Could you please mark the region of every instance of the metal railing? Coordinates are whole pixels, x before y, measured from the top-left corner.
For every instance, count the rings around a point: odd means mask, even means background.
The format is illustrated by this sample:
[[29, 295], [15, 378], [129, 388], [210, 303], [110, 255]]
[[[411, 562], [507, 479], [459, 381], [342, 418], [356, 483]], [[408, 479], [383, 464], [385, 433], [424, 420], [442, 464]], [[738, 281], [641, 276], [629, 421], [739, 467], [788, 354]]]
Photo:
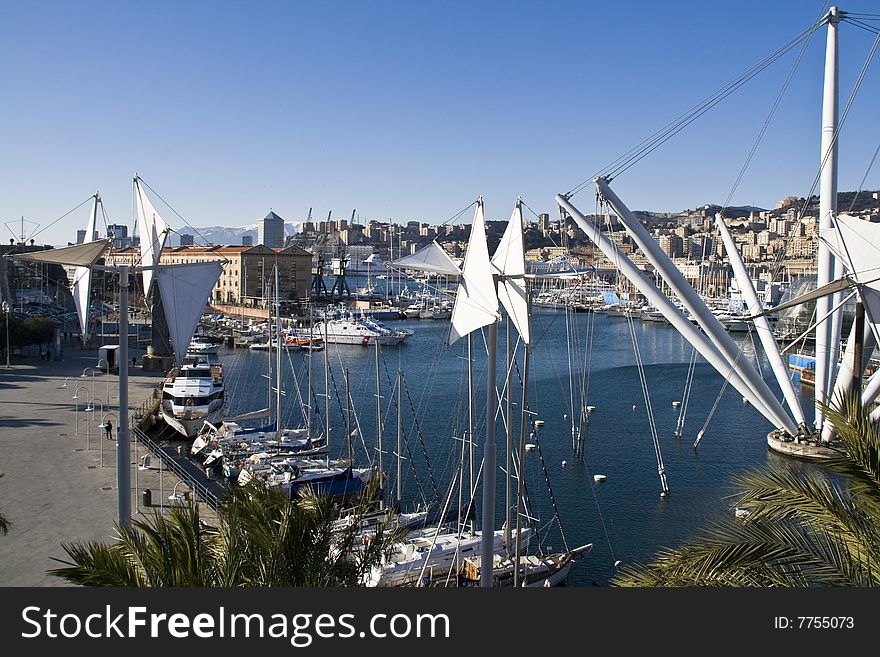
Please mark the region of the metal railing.
[[137, 426], [132, 426], [132, 431], [136, 439], [148, 448], [153, 456], [158, 458], [162, 467], [170, 471], [188, 486], [194, 495], [201, 501], [216, 511], [219, 506], [219, 498], [200, 481], [179, 464], [176, 459], [167, 454], [153, 439]]

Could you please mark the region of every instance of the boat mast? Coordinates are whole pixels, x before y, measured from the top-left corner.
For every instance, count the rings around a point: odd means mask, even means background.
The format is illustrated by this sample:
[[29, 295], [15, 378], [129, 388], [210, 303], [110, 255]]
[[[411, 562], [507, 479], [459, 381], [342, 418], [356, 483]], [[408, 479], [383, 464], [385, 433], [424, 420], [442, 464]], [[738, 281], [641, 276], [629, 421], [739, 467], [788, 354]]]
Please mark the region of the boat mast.
[[[282, 394], [281, 355], [282, 347], [281, 334], [280, 301], [279, 274], [277, 260], [275, 266], [275, 285], [274, 289], [275, 299], [275, 328], [276, 350], [276, 392], [276, 441], [281, 436], [282, 424], [282, 409], [281, 400]], [[272, 341], [270, 329], [269, 347], [271, 352]]]
[[324, 362], [325, 394], [325, 431], [327, 451], [326, 461], [329, 469], [330, 423], [330, 396], [329, 363], [328, 322], [327, 309], [325, 307], [324, 326]]
[[351, 399], [350, 395], [349, 374], [348, 367], [343, 370], [344, 375], [344, 379], [346, 399], [346, 430], [348, 438], [348, 459], [349, 467], [352, 467], [353, 461], [353, 446], [351, 424]]
[[397, 503], [399, 509], [401, 502], [401, 488], [402, 456], [402, 401], [401, 397], [402, 385], [402, 373], [398, 368], [397, 375], [397, 452], [396, 456], [397, 466], [396, 495]]
[[519, 586], [521, 549], [521, 537], [522, 533], [521, 522], [524, 512], [524, 464], [527, 412], [526, 408], [527, 400], [529, 363], [531, 350], [530, 344], [526, 344], [524, 350], [523, 380], [520, 436], [518, 454], [517, 506], [516, 523], [516, 532], [514, 558], [515, 569], [514, 574], [514, 586]]
[[472, 334], [468, 334], [467, 339], [468, 367], [468, 435], [467, 435], [469, 459], [470, 477], [470, 498], [472, 505], [475, 501], [474, 451], [475, 449], [474, 432], [475, 428], [474, 415], [474, 398], [475, 392], [473, 374], [473, 341]]
[[380, 334], [375, 335], [375, 363], [376, 385], [376, 412], [377, 434], [378, 459], [379, 481], [379, 489], [380, 501], [384, 492], [383, 473], [382, 421], [380, 373], [379, 369], [380, 359]]
[[[833, 227], [832, 215], [837, 211], [837, 134], [838, 124], [838, 66], [837, 62], [838, 48], [838, 24], [841, 18], [837, 7], [832, 6], [826, 19], [828, 25], [824, 81], [821, 146], [821, 167], [819, 225], [820, 233]], [[837, 359], [840, 328], [838, 311], [830, 322], [822, 321], [816, 326], [815, 343], [815, 425], [821, 432], [824, 416], [821, 406], [826, 403], [831, 375]], [[842, 275], [842, 262], [836, 262], [830, 248], [820, 239], [818, 244], [817, 261], [817, 289], [829, 283], [833, 276], [838, 277]], [[825, 317], [831, 308], [839, 303], [841, 295], [835, 294], [833, 301], [826, 295], [816, 300], [816, 318]]]
[[[307, 436], [310, 441], [312, 437], [312, 389], [313, 341], [313, 307], [311, 303], [309, 306], [309, 331], [308, 354], [308, 370], [307, 407], [307, 418], [306, 420]], [[323, 346], [326, 350], [326, 345]]]
[[511, 386], [512, 380], [511, 320], [508, 316], [506, 323], [506, 379], [505, 383], [506, 397], [505, 413], [506, 423], [506, 474], [504, 540], [504, 545], [509, 550], [511, 543], [511, 526], [512, 486], [512, 433]]

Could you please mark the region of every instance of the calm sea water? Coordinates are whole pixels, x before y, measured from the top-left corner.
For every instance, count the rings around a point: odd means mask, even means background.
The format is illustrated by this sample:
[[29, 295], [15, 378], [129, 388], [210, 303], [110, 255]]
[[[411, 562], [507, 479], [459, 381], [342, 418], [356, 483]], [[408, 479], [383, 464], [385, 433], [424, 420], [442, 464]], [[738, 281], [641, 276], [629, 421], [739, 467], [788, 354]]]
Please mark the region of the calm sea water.
[[[544, 550], [561, 550], [563, 543], [546, 482], [550, 481], [566, 542], [571, 547], [593, 542], [593, 550], [579, 560], [568, 579], [568, 585], [606, 584], [615, 571], [614, 563], [649, 560], [662, 547], [674, 545], [720, 514], [730, 514], [731, 476], [771, 462], [798, 469], [815, 467], [767, 452], [766, 435], [772, 427], [730, 387], [721, 397], [698, 449], [692, 447], [725, 382], [710, 366], [698, 359], [683, 437], [673, 437], [679, 411], [672, 402], [682, 399], [692, 348], [670, 326], [589, 314], [566, 315], [561, 311], [537, 309], [533, 315], [534, 348], [530, 366], [528, 407], [543, 423], [537, 439], [542, 449], [527, 452], [525, 470], [530, 514], [541, 532]], [[468, 413], [466, 339], [447, 348], [441, 344], [449, 322], [414, 319], [391, 324], [416, 330], [405, 345], [380, 350], [381, 401], [383, 420], [383, 468], [389, 472], [388, 489], [396, 487], [397, 396], [394, 387], [398, 368], [405, 377], [402, 418], [404, 463], [401, 478], [405, 508], [424, 500], [442, 505], [458, 467]], [[347, 455], [344, 370], [348, 369], [353, 412], [352, 426], [361, 430], [353, 439], [357, 466], [377, 458], [376, 355], [374, 347], [331, 345], [326, 354], [331, 368], [331, 454]], [[263, 407], [267, 397], [266, 354], [239, 350], [220, 350], [227, 384], [227, 411], [233, 414]], [[308, 379], [308, 361], [312, 358], [313, 405], [318, 415], [313, 422], [324, 424], [324, 352], [284, 354], [284, 412], [288, 426], [302, 426]], [[581, 379], [588, 392], [586, 404], [594, 406], [582, 460], [572, 457], [569, 358], [573, 361], [577, 388]], [[482, 456], [485, 428], [486, 377], [484, 337], [477, 332], [474, 339], [478, 459]], [[641, 356], [670, 492], [662, 499], [658, 466], [633, 346], [633, 333]], [[498, 381], [503, 386], [506, 346], [504, 323], [498, 330]], [[498, 465], [505, 466], [504, 421], [497, 419]], [[503, 522], [505, 474], [498, 469], [498, 526]], [[749, 335], [735, 337], [754, 362], [756, 352]], [[514, 434], [519, 437], [519, 394], [514, 393]], [[761, 367], [769, 379], [769, 366], [758, 350]], [[606, 474], [606, 482], [594, 483], [593, 474]], [[518, 382], [521, 363], [512, 376]]]

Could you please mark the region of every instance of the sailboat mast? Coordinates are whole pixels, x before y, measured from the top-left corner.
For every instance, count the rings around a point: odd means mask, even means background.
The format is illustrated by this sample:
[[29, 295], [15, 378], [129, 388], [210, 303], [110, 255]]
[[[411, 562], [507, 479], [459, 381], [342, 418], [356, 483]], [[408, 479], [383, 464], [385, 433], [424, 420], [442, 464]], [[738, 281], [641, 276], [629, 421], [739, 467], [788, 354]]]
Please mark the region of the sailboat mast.
[[344, 379], [346, 399], [346, 431], [348, 438], [348, 459], [349, 467], [351, 467], [353, 463], [353, 447], [351, 423], [351, 403], [349, 377], [349, 372], [348, 368], [344, 368]]
[[402, 400], [401, 396], [402, 388], [402, 373], [398, 368], [397, 375], [397, 452], [396, 456], [397, 466], [396, 491], [396, 498], [399, 507], [401, 501], [402, 446]]
[[327, 467], [329, 467], [330, 425], [330, 395], [329, 362], [328, 323], [327, 310], [325, 307], [324, 328], [324, 367], [325, 389], [325, 427], [326, 445], [328, 450], [326, 459], [327, 463]]
[[474, 424], [474, 396], [475, 392], [473, 376], [473, 341], [472, 334], [468, 334], [467, 339], [468, 367], [468, 446], [469, 453], [470, 482], [470, 498], [473, 502], [475, 496], [474, 453], [475, 444], [474, 439], [475, 422]]
[[[820, 232], [833, 228], [832, 216], [837, 211], [837, 146], [838, 112], [838, 41], [837, 37], [840, 15], [837, 7], [832, 7], [826, 19], [828, 24], [824, 81], [821, 146], [821, 164], [819, 226]], [[823, 321], [817, 325], [815, 337], [815, 422], [817, 429], [821, 430], [824, 417], [822, 405], [826, 403], [831, 376], [836, 360], [839, 341], [839, 322], [836, 326], [838, 336], [834, 335], [836, 324], [832, 321]], [[817, 253], [817, 289], [830, 282], [842, 263], [837, 263], [829, 247], [820, 238]], [[833, 301], [827, 295], [816, 300], [816, 318], [824, 317], [841, 298], [836, 294]]]
[[511, 329], [511, 322], [508, 316], [506, 323], [506, 379], [505, 383], [506, 399], [505, 417], [506, 421], [506, 472], [504, 540], [504, 544], [509, 551], [511, 535], [512, 477], [512, 427], [511, 390], [512, 368]]
[[312, 396], [312, 380], [313, 352], [312, 348], [313, 344], [313, 307], [310, 303], [309, 308], [309, 331], [308, 354], [308, 367], [307, 402], [307, 417], [306, 421], [307, 435], [308, 439], [312, 439], [312, 405], [313, 401]]
[[516, 520], [516, 532], [514, 558], [515, 567], [514, 576], [514, 586], [519, 586], [519, 569], [522, 545], [521, 540], [522, 531], [521, 522], [524, 511], [524, 464], [525, 444], [527, 420], [527, 398], [529, 365], [531, 349], [527, 343], [524, 352], [523, 377], [520, 437], [518, 449], [517, 509]]
[[379, 334], [375, 338], [375, 365], [376, 387], [376, 412], [377, 434], [378, 462], [380, 499], [384, 490], [383, 477], [383, 458], [382, 435], [381, 392], [379, 364], [380, 364], [380, 347]]
[[[274, 290], [275, 300], [275, 313], [276, 369], [276, 439], [281, 435], [282, 425], [282, 408], [281, 401], [282, 393], [281, 354], [282, 350], [280, 308], [280, 294], [278, 265], [276, 261], [275, 270], [275, 286]], [[271, 330], [269, 342], [271, 354]]]

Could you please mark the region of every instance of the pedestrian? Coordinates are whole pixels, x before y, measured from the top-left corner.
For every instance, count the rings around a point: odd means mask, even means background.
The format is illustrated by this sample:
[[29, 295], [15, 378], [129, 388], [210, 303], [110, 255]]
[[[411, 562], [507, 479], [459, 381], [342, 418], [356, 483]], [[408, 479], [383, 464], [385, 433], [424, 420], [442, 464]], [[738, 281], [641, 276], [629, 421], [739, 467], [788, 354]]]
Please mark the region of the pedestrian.
[[113, 440], [112, 433], [112, 424], [109, 418], [108, 418], [105, 426], [106, 436], [107, 440]]
[[137, 360], [135, 356], [132, 356], [131, 361], [131, 366], [134, 367], [136, 366], [136, 360]]

